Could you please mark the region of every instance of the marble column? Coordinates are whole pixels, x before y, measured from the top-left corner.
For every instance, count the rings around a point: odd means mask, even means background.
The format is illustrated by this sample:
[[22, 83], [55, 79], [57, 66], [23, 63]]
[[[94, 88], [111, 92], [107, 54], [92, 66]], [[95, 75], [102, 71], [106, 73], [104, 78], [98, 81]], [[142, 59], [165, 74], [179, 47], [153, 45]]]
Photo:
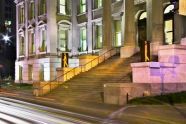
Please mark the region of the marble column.
[[134, 0], [125, 0], [124, 5], [124, 14], [122, 18], [123, 18], [124, 22], [124, 28], [123, 26], [124, 30], [124, 47], [121, 48], [120, 52], [121, 58], [126, 58], [131, 56], [137, 52], [136, 41], [136, 33], [135, 16], [135, 11]]
[[112, 0], [104, 0], [103, 3], [103, 49], [101, 53], [108, 50], [112, 48], [112, 21], [111, 10], [112, 12], [111, 8], [112, 10], [111, 6]]
[[163, 38], [164, 40], [163, 33], [164, 35], [163, 31], [164, 27], [163, 26], [163, 1], [161, 0], [147, 0], [146, 2], [147, 6], [146, 4], [147, 14], [147, 41], [150, 41], [150, 47], [151, 57], [156, 56], [157, 56], [158, 51], [158, 47], [163, 44]]
[[71, 13], [72, 15], [71, 20], [72, 18], [72, 25], [73, 23], [72, 28], [72, 46], [71, 44], [72, 49], [72, 53], [73, 55], [77, 55], [78, 54], [79, 40], [78, 41], [79, 37], [78, 36], [79, 30], [77, 25], [78, 25], [77, 19], [77, 15], [78, 11], [77, 13], [78, 5], [79, 5], [77, 0], [72, 0], [72, 8], [74, 8]]
[[88, 37], [87, 38], [88, 43], [87, 41], [88, 47], [88, 53], [92, 53], [93, 47], [92, 43], [93, 45], [92, 41], [92, 30], [93, 32], [92, 23], [92, 1], [91, 0], [87, 0], [88, 7], [87, 5], [88, 9], [88, 14], [87, 29], [88, 29], [87, 32], [88, 36], [87, 34]]
[[57, 29], [58, 29], [56, 21], [56, 13], [55, 13], [57, 10], [57, 0], [47, 0], [47, 44], [46, 42], [47, 46], [47, 53], [54, 54], [54, 55], [57, 54], [57, 49], [56, 51], [57, 45], [57, 38], [58, 34], [57, 36], [58, 32]]

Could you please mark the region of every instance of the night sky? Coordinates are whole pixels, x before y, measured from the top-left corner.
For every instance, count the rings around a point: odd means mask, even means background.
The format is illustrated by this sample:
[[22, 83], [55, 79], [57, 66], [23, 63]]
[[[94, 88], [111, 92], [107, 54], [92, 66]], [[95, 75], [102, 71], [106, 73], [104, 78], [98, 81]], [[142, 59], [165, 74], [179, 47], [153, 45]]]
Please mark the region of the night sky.
[[[12, 79], [14, 79], [15, 68], [16, 50], [16, 13], [14, 0], [0, 0], [0, 63], [3, 67], [0, 68], [0, 80], [4, 79], [11, 76]], [[10, 36], [10, 40], [7, 41], [2, 37], [7, 36], [5, 35]], [[8, 20], [9, 21], [11, 21], [11, 25], [8, 26], [4, 23]], [[12, 31], [8, 31], [9, 28]]]

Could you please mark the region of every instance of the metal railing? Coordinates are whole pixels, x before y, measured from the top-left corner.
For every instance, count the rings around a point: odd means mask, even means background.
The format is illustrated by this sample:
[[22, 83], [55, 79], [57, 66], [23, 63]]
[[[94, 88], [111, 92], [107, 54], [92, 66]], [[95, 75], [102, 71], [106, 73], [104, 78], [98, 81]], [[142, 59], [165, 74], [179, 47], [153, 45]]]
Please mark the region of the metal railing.
[[61, 75], [56, 78], [55, 79], [43, 84], [39, 83], [39, 84], [37, 83], [33, 84], [34, 90], [34, 95], [39, 96], [45, 95], [46, 94], [50, 92], [58, 86], [66, 81], [70, 80], [70, 79], [79, 74], [83, 72], [85, 72], [89, 70], [94, 67], [103, 62], [109, 58], [113, 56], [117, 53], [117, 49], [116, 48], [112, 48], [114, 49], [111, 49], [106, 52], [83, 65], [81, 65], [72, 69]]

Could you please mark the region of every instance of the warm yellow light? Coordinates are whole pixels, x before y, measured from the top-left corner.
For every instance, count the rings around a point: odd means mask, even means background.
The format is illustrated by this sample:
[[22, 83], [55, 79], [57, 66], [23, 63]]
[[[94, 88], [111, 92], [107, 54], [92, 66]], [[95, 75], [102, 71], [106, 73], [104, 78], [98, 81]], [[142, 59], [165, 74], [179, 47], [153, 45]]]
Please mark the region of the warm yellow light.
[[181, 15], [185, 15], [186, 17], [186, 0], [180, 0], [179, 3], [179, 14]]

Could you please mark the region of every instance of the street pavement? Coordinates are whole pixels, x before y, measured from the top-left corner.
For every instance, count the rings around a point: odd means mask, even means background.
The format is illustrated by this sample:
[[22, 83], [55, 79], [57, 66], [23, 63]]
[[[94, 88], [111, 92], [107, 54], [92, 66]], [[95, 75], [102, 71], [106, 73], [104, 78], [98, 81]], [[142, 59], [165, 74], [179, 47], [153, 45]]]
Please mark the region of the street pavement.
[[[69, 116], [66, 116], [69, 114], [74, 114], [76, 113], [71, 113], [67, 111], [63, 111], [61, 110], [43, 106], [17, 100], [3, 97], [0, 97], [0, 124], [41, 124], [88, 124], [88, 122], [82, 121], [78, 119], [73, 118]], [[98, 119], [100, 118], [88, 117], [89, 118], [94, 119], [94, 121], [102, 121]], [[78, 116], [84, 116], [82, 115], [75, 115]], [[62, 115], [62, 113], [65, 114], [67, 114], [66, 115]]]

